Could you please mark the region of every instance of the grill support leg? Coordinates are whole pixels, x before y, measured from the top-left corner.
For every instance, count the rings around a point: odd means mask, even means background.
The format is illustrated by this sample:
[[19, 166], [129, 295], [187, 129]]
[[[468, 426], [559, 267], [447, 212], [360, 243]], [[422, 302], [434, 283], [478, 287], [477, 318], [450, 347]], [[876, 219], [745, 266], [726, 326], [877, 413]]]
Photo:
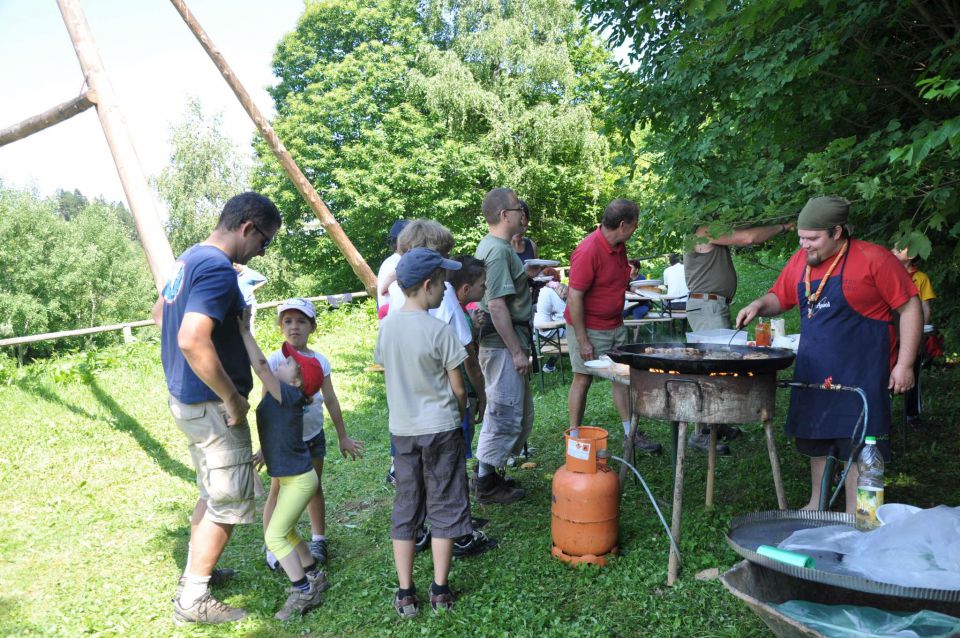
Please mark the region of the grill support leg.
[[[683, 487], [684, 479], [684, 463], [685, 462], [687, 422], [674, 422], [673, 425], [676, 456], [671, 532], [678, 545], [680, 541]], [[671, 543], [668, 565], [667, 585], [671, 586], [677, 581], [679, 569], [679, 558]]]
[[716, 450], [719, 426], [711, 423], [709, 426], [709, 437], [708, 464], [706, 482], [706, 499], [705, 506], [707, 510], [712, 509], [714, 502], [714, 480], [716, 464]]
[[783, 510], [787, 509], [784, 487], [782, 479], [780, 463], [777, 452], [773, 429], [773, 419], [766, 419], [763, 423], [774, 484], [779, 509]]

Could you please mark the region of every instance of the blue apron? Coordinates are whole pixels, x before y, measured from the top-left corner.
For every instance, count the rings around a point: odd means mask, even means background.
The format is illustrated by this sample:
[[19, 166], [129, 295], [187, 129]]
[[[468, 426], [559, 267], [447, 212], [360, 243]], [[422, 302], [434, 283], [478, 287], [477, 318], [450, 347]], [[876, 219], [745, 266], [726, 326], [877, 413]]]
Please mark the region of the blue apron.
[[[802, 335], [796, 360], [795, 379], [807, 383], [822, 384], [827, 377], [832, 377], [833, 383], [863, 388], [867, 396], [869, 409], [867, 435], [886, 439], [890, 429], [891, 409], [888, 389], [890, 345], [889, 322], [863, 316], [850, 306], [843, 293], [843, 275], [850, 252], [844, 256], [840, 274], [829, 279], [814, 307], [813, 318], [808, 318], [808, 302], [803, 278], [797, 283]], [[785, 432], [790, 436], [809, 439], [850, 438], [862, 409], [862, 400], [857, 393], [792, 388], [790, 406]], [[811, 282], [811, 289], [816, 291], [820, 280]]]

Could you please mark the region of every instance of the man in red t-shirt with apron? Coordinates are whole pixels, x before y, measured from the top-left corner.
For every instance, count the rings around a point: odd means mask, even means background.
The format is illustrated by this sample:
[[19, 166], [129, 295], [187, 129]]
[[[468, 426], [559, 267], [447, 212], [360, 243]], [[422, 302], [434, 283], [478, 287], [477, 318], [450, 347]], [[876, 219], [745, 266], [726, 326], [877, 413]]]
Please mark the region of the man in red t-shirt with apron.
[[[838, 196], [811, 198], [800, 213], [797, 224], [800, 245], [769, 292], [740, 310], [735, 324], [740, 328], [759, 316], [775, 316], [798, 305], [801, 319], [801, 336], [795, 368], [795, 380], [818, 385], [830, 377], [833, 383], [861, 388], [868, 398], [869, 414], [866, 436], [875, 436], [884, 459], [889, 461], [890, 391], [901, 394], [913, 386], [913, 364], [921, 336], [922, 316], [916, 289], [905, 270], [885, 247], [851, 238], [846, 226], [850, 202]], [[811, 458], [811, 497], [804, 509], [816, 509], [827, 455], [846, 461], [860, 439], [850, 440], [862, 408], [862, 399], [855, 393], [793, 388], [785, 433], [796, 438], [797, 450]], [[858, 472], [855, 463], [846, 477], [846, 512], [854, 513]], [[899, 314], [898, 335], [892, 325], [893, 313]]]

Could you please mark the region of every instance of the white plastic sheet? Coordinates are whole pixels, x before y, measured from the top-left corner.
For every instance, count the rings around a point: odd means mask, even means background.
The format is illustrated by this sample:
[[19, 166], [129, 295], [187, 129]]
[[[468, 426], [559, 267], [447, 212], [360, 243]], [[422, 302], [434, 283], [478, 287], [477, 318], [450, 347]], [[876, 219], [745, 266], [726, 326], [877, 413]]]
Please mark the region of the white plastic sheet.
[[960, 508], [938, 507], [920, 511], [868, 532], [859, 532], [847, 526], [829, 526], [797, 531], [779, 544], [780, 548], [803, 553], [814, 551], [843, 554], [843, 571], [877, 581], [903, 586], [950, 590], [960, 590]]

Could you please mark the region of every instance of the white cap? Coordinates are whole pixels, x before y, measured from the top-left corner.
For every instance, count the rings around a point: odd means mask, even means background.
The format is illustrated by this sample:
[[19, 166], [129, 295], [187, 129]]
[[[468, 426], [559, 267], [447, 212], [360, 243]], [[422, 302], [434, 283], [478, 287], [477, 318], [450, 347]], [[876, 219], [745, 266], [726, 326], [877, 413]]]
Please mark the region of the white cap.
[[315, 319], [316, 315], [314, 306], [312, 302], [303, 298], [291, 298], [282, 302], [278, 307], [278, 316], [287, 310], [296, 310], [305, 314], [308, 318]]

